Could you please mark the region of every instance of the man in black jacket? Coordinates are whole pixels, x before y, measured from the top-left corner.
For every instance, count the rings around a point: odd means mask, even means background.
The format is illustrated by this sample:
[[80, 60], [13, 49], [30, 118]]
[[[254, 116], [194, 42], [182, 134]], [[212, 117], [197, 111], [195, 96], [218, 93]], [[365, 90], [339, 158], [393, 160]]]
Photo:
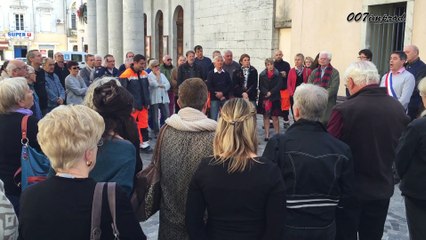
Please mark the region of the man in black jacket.
[[287, 210], [284, 239], [291, 239], [306, 240], [310, 239], [333, 240], [336, 232], [335, 219], [335, 212], [340, 200], [349, 196], [352, 190], [353, 169], [351, 152], [349, 146], [330, 135], [319, 121], [327, 106], [328, 96], [327, 91], [321, 87], [309, 84], [302, 84], [296, 90], [294, 96], [294, 115], [296, 122], [288, 129], [284, 135], [277, 135], [269, 141], [262, 155], [277, 163], [281, 170], [286, 187], [286, 206]]
[[46, 115], [48, 98], [46, 88], [45, 72], [42, 67], [41, 69], [42, 61], [42, 56], [38, 49], [32, 49], [34, 50], [30, 50], [27, 54], [27, 58], [28, 64], [34, 68], [36, 75], [36, 81], [34, 84], [34, 88], [39, 98], [39, 103], [43, 116], [45, 113]]
[[202, 78], [204, 81], [203, 75], [203, 71], [201, 67], [195, 63], [195, 52], [191, 50], [190, 50], [186, 52], [186, 55], [187, 61], [179, 67], [178, 71], [178, 75], [177, 82], [178, 86], [183, 83], [186, 79], [191, 78]]
[[350, 65], [345, 74], [346, 83], [351, 96], [344, 103], [337, 105], [333, 108], [328, 127], [330, 133], [350, 146], [353, 154], [355, 174], [354, 197], [345, 203], [345, 208], [338, 210], [336, 219], [337, 231], [337, 239], [356, 239], [358, 234], [360, 240], [380, 240], [383, 234], [383, 230], [389, 206], [389, 202], [394, 190], [394, 183], [392, 165], [395, 158], [395, 150], [400, 136], [409, 120], [401, 103], [387, 94], [386, 89], [378, 86], [380, 80], [376, 66], [370, 61], [360, 61]]

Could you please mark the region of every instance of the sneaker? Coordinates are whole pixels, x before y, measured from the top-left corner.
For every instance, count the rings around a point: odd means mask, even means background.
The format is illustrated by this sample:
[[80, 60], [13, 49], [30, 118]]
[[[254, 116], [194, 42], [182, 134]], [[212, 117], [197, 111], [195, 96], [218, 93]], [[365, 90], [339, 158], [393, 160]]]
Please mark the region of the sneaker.
[[141, 152], [147, 154], [152, 154], [153, 153], [153, 149], [149, 146], [148, 147], [142, 148], [140, 148]]

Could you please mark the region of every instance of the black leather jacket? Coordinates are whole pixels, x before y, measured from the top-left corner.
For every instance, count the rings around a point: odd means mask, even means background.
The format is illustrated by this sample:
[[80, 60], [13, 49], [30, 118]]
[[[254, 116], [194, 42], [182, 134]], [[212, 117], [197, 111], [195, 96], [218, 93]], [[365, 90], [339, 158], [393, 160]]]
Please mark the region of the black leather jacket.
[[321, 123], [300, 119], [288, 129], [284, 135], [277, 135], [270, 139], [262, 155], [277, 163], [281, 170], [286, 188], [286, 205], [288, 213], [286, 223], [288, 227], [324, 228], [328, 227], [335, 220], [335, 210], [339, 202], [342, 197], [347, 197], [351, 194], [354, 177], [351, 152], [349, 146], [337, 139], [329, 135]]

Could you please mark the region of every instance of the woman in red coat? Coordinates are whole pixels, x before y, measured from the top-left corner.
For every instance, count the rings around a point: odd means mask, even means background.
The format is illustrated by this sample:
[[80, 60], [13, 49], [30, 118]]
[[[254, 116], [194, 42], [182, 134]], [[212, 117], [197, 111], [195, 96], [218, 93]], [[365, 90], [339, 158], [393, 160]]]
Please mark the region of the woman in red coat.
[[294, 60], [295, 62], [295, 67], [291, 68], [289, 72], [287, 80], [287, 88], [289, 92], [290, 96], [290, 100], [292, 113], [293, 113], [293, 96], [296, 88], [303, 83], [306, 83], [310, 74], [312, 70], [309, 68], [303, 66], [304, 60], [304, 55], [300, 53], [297, 53]]

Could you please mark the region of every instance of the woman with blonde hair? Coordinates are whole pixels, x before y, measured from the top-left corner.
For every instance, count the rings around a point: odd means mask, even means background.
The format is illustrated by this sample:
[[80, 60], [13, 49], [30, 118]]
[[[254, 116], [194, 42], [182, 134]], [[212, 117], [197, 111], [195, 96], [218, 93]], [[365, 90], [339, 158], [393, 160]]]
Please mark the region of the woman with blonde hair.
[[[396, 167], [398, 174], [401, 179], [400, 188], [403, 196], [404, 196], [407, 221], [410, 239], [415, 240], [425, 239], [426, 233], [424, 226], [426, 219], [426, 193], [425, 189], [426, 177], [426, 110], [421, 113], [421, 116], [410, 123], [399, 140], [399, 144], [396, 150]], [[418, 88], [424, 107], [426, 107], [426, 78], [424, 78], [418, 83]]]
[[[214, 154], [202, 160], [192, 179], [188, 193], [186, 212], [186, 223], [190, 239], [231, 239], [236, 240], [281, 239], [282, 227], [284, 220], [284, 186], [280, 171], [273, 163], [261, 157], [257, 157], [256, 109], [252, 103], [241, 98], [234, 98], [226, 102], [221, 111], [215, 136], [213, 148]], [[203, 221], [205, 210], [207, 210], [208, 222]]]
[[[152, 110], [152, 114], [153, 128], [155, 136], [157, 136], [160, 128], [161, 122], [165, 121], [165, 119], [169, 117], [169, 110], [168, 105], [170, 101], [167, 92], [170, 88], [170, 83], [164, 74], [160, 72], [160, 66], [158, 60], [154, 59], [150, 61], [149, 66], [152, 71], [148, 75], [149, 88], [151, 103]], [[158, 110], [160, 110], [161, 116], [162, 121], [158, 122]]]
[[[83, 105], [61, 105], [50, 112], [38, 123], [39, 131], [37, 138], [43, 151], [49, 159], [56, 175], [26, 189], [23, 193], [21, 199], [21, 208], [19, 234], [20, 239], [89, 239], [91, 235], [91, 220], [92, 206], [102, 206], [100, 218], [101, 239], [114, 239], [112, 228], [111, 210], [108, 206], [108, 192], [104, 190], [102, 200], [93, 205], [94, 193], [96, 182], [89, 177], [89, 172], [95, 167], [98, 148], [105, 126], [103, 118], [95, 111]], [[127, 196], [118, 185], [115, 194], [115, 217], [120, 239], [146, 239], [134, 214]]]

